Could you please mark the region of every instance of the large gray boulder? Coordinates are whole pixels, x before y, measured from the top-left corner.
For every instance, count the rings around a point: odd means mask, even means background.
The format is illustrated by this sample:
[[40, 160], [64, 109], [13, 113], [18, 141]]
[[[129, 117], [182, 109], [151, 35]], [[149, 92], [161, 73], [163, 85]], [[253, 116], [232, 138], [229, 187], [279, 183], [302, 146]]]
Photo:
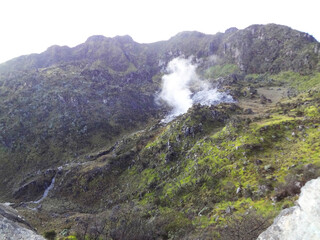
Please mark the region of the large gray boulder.
[[275, 220], [273, 224], [264, 232], [258, 237], [258, 240], [320, 240], [320, 178], [309, 181], [301, 190], [301, 193], [296, 206], [283, 210]]
[[10, 207], [4, 204], [0, 204], [0, 240], [42, 240], [46, 239], [36, 233], [32, 227], [20, 216], [19, 215], [17, 211]]

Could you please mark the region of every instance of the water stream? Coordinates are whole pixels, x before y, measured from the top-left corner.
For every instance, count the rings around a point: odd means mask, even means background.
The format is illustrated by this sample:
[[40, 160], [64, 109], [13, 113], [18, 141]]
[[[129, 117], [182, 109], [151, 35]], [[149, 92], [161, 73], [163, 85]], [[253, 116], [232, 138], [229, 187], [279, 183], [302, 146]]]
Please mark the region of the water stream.
[[31, 202], [37, 204], [43, 201], [47, 196], [50, 191], [54, 186], [55, 180], [56, 177], [54, 176], [51, 181], [51, 183], [45, 190], [43, 195], [39, 200]]

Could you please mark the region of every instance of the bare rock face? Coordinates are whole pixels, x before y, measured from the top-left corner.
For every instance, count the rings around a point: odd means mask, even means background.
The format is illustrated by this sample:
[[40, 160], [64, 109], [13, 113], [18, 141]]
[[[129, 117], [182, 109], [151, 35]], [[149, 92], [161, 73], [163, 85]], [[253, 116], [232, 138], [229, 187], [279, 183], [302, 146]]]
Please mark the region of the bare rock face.
[[283, 210], [275, 220], [273, 224], [264, 232], [258, 237], [258, 240], [316, 240], [320, 239], [320, 178], [309, 181], [301, 190], [301, 194], [297, 202], [297, 206], [287, 209]]
[[44, 240], [45, 238], [35, 233], [34, 229], [20, 216], [19, 216], [17, 211], [10, 207], [4, 204], [0, 204], [0, 240], [13, 240], [17, 239], [22, 240]]

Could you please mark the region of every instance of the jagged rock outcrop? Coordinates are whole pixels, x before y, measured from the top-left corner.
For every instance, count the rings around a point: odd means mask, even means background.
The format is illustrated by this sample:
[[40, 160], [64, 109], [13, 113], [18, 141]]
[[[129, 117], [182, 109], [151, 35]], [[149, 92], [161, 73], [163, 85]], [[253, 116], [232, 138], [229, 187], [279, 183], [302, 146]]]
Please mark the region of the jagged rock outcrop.
[[264, 232], [258, 237], [258, 240], [315, 240], [320, 239], [320, 178], [310, 181], [302, 188], [300, 196], [296, 206], [283, 210], [275, 220], [273, 224]]
[[20, 216], [19, 216], [17, 211], [10, 207], [4, 204], [0, 204], [0, 240], [13, 240], [17, 239], [22, 240], [42, 240], [46, 239], [36, 233], [29, 223], [28, 223]]
[[308, 72], [316, 66], [319, 59], [319, 44], [311, 35], [294, 30], [288, 27], [274, 24], [270, 24], [266, 25], [253, 25], [241, 31], [237, 31], [226, 37], [223, 43], [223, 50], [220, 48], [223, 52], [222, 56], [231, 58], [239, 66], [241, 70], [250, 73], [260, 73], [267, 72], [276, 73], [282, 71], [291, 70], [301, 72]]

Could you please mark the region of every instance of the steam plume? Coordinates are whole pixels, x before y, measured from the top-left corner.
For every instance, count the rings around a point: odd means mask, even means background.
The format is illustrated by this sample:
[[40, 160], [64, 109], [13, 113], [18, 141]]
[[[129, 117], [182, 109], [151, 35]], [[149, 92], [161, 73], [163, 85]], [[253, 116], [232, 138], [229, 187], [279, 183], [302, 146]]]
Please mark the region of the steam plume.
[[165, 101], [172, 109], [168, 116], [162, 122], [169, 122], [179, 115], [186, 113], [189, 108], [194, 104], [209, 105], [217, 104], [221, 102], [233, 102], [232, 97], [224, 93], [219, 92], [215, 89], [211, 88], [207, 83], [199, 79], [196, 73], [196, 65], [191, 64], [191, 59], [184, 59], [179, 57], [174, 59], [168, 63], [167, 68], [168, 73], [162, 77], [162, 89], [158, 97], [161, 100]]

